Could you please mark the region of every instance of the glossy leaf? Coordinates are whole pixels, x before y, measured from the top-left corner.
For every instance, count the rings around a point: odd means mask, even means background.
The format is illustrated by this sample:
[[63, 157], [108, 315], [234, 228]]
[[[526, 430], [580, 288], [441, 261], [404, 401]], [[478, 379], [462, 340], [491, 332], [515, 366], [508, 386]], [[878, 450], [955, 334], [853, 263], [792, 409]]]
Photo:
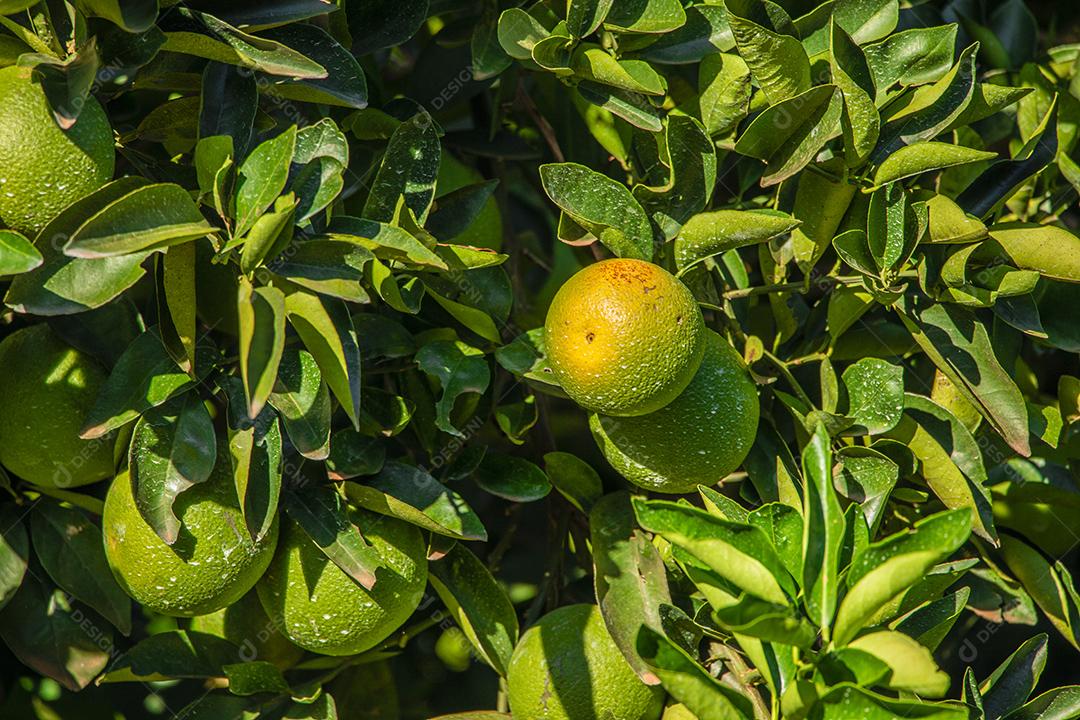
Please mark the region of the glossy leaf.
[[625, 186], [597, 172], [576, 163], [558, 163], [540, 166], [540, 175], [545, 191], [551, 200], [576, 222], [598, 238], [608, 249], [618, 256], [646, 260], [652, 257], [652, 231], [646, 214]]
[[248, 282], [241, 282], [238, 300], [238, 310], [240, 337], [240, 366], [247, 403], [248, 417], [254, 419], [258, 416], [274, 388], [285, 344], [285, 298], [281, 291], [271, 286], [254, 288]]
[[375, 587], [377, 580], [377, 570], [386, 564], [376, 551], [363, 537], [360, 530], [350, 520], [347, 508], [337, 492], [326, 486], [312, 486], [286, 492], [283, 497], [283, 507], [290, 518], [302, 527], [308, 536], [332, 562], [361, 587], [370, 590]]
[[364, 484], [345, 483], [345, 492], [350, 501], [369, 510], [400, 518], [437, 534], [459, 540], [487, 540], [487, 533], [478, 516], [460, 496], [422, 470], [399, 462], [387, 462], [380, 473]]
[[180, 530], [180, 522], [171, 508], [177, 496], [185, 490], [210, 478], [217, 459], [217, 441], [212, 419], [201, 398], [195, 392], [189, 392], [149, 411], [135, 424], [129, 454], [130, 481], [137, 509], [142, 517], [166, 544], [175, 543]]
[[490, 370], [482, 352], [461, 342], [437, 341], [420, 348], [415, 357], [418, 367], [441, 384], [442, 394], [436, 406], [436, 425], [443, 431], [459, 437], [465, 436], [452, 420], [451, 415], [457, 398], [468, 393], [484, 393], [490, 381]]
[[445, 556], [429, 564], [429, 580], [458, 624], [485, 661], [502, 676], [506, 675], [513, 650], [518, 638], [518, 623], [514, 607], [503, 589], [480, 560], [461, 543], [456, 543]]

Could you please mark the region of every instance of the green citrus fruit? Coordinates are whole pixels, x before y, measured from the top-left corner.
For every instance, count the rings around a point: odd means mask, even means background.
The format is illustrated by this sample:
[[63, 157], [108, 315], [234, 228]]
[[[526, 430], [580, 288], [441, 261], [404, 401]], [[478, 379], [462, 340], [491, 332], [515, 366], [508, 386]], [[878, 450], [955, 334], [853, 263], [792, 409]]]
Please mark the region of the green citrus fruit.
[[598, 445], [611, 465], [631, 482], [646, 489], [670, 493], [692, 492], [698, 484], [713, 485], [741, 464], [753, 443], [759, 417], [759, 404], [754, 384], [736, 351], [716, 333], [708, 330], [705, 353], [696, 375], [680, 396], [662, 409], [645, 416], [622, 418], [593, 414], [590, 418], [590, 427]]
[[113, 176], [115, 153], [112, 131], [106, 114], [95, 98], [89, 97], [72, 128], [63, 131], [55, 120], [51, 108], [39, 83], [33, 82], [30, 68], [12, 66], [0, 69], [0, 106], [5, 109], [0, 115], [0, 223], [32, 237], [64, 207], [99, 188]]
[[30, 482], [46, 487], [74, 487], [102, 480], [114, 474], [113, 435], [91, 440], [79, 439], [79, 431], [107, 376], [105, 371], [94, 359], [65, 343], [43, 323], [14, 332], [0, 343], [0, 372], [5, 388], [0, 395], [0, 462], [16, 475]]
[[224, 638], [240, 647], [242, 659], [246, 661], [266, 661], [283, 668], [291, 667], [304, 655], [303, 650], [288, 640], [272, 622], [263, 609], [256, 592], [251, 590], [235, 603], [210, 614], [198, 616], [191, 620], [190, 629]]
[[308, 650], [328, 655], [352, 655], [368, 650], [383, 640], [404, 623], [420, 603], [427, 580], [426, 547], [419, 528], [397, 519], [361, 510], [350, 510], [350, 517], [385, 564], [376, 571], [376, 583], [370, 591], [364, 589], [329, 559], [297, 523], [287, 522], [280, 545], [271, 565], [257, 587], [260, 599], [269, 616], [294, 643]]
[[699, 366], [705, 344], [703, 316], [689, 289], [667, 271], [652, 263], [629, 259], [612, 259], [589, 265], [570, 278], [553, 298], [545, 323], [545, 339], [549, 362], [565, 393], [587, 410], [618, 416], [641, 415], [655, 411], [676, 398], [688, 384]]
[[537, 720], [656, 720], [662, 712], [664, 693], [658, 686], [649, 687], [639, 679], [612, 639], [596, 606], [582, 604], [562, 607], [544, 616], [522, 636], [512, 655], [508, 671], [508, 698], [513, 717]]
[[463, 672], [469, 668], [472, 660], [472, 645], [460, 628], [455, 626], [451, 626], [444, 630], [436, 641], [434, 649], [436, 655], [448, 669], [454, 672]]
[[184, 617], [209, 614], [237, 602], [253, 587], [270, 562], [279, 535], [276, 518], [267, 534], [256, 544], [248, 534], [238, 501], [224, 439], [219, 437], [217, 462], [209, 479], [178, 494], [172, 509], [182, 526], [174, 545], [167, 545], [143, 518], [136, 507], [129, 475], [125, 472], [117, 476], [108, 492], [102, 521], [106, 555], [117, 581], [131, 597], [150, 610], [166, 615]]
[[[451, 240], [456, 244], [469, 245], [497, 250], [501, 249], [503, 228], [501, 215], [495, 197], [489, 197], [471, 224], [460, 234]], [[443, 152], [440, 158], [440, 164], [437, 177], [436, 192], [439, 197], [468, 185], [484, 182], [484, 178], [476, 169], [462, 163], [449, 153]]]

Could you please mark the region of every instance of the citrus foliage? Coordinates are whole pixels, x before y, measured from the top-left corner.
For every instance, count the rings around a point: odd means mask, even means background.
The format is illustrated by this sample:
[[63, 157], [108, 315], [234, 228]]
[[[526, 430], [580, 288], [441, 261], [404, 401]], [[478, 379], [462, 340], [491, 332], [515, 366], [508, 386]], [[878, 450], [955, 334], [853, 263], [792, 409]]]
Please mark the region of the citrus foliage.
[[[53, 1], [0, 0], [0, 525], [0, 717], [400, 718], [637, 720], [1080, 717], [1080, 594], [1074, 581], [1080, 526], [1080, 213], [1080, 22], [1069, 3], [1028, 8], [1022, 0], [573, 0], [522, 4], [492, 0]], [[611, 267], [637, 267], [615, 293], [603, 277]]]

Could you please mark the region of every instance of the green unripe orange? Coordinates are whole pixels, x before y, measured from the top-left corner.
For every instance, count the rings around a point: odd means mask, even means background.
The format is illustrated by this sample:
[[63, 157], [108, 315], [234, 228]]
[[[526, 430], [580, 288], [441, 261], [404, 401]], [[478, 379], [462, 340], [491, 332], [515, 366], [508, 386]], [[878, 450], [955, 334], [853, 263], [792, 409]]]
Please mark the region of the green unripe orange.
[[583, 604], [562, 607], [544, 616], [522, 636], [512, 656], [508, 672], [508, 698], [513, 717], [534, 720], [657, 720], [662, 712], [664, 694], [661, 688], [644, 684], [629, 665], [611, 637], [596, 606]]
[[172, 546], [166, 544], [143, 518], [136, 507], [129, 475], [125, 472], [117, 476], [107, 494], [102, 521], [106, 555], [117, 581], [130, 596], [146, 608], [165, 615], [187, 617], [209, 614], [237, 602], [251, 589], [270, 563], [278, 537], [278, 523], [276, 519], [267, 534], [256, 544], [249, 535], [239, 506], [227, 452], [220, 451], [227, 443], [220, 437], [217, 462], [209, 479], [179, 494], [173, 504], [173, 512], [182, 523], [178, 538]]
[[33, 80], [30, 68], [12, 66], [0, 69], [0, 107], [5, 109], [0, 115], [0, 224], [32, 237], [51, 219], [69, 204], [96, 190], [112, 178], [115, 164], [115, 151], [112, 131], [106, 114], [95, 98], [89, 96], [74, 125], [65, 130], [58, 125], [40, 84]]
[[18, 477], [43, 487], [75, 487], [102, 480], [114, 475], [113, 435], [86, 441], [78, 436], [84, 421], [107, 377], [106, 371], [96, 360], [68, 345], [43, 323], [16, 331], [0, 342], [0, 374], [3, 378], [4, 390], [0, 395], [0, 462]]
[[692, 492], [698, 484], [713, 485], [739, 466], [747, 455], [755, 437], [760, 411], [756, 389], [738, 353], [714, 331], [707, 331], [706, 349], [699, 369], [691, 382], [679, 397], [658, 411], [644, 416], [623, 418], [594, 414], [590, 417], [590, 428], [598, 445], [610, 464], [632, 483], [646, 489], [669, 493]]
[[259, 597], [268, 615], [290, 640], [304, 649], [327, 655], [353, 655], [369, 649], [385, 639], [406, 621], [421, 602], [427, 579], [426, 545], [419, 529], [398, 519], [361, 510], [350, 510], [350, 518], [382, 560], [384, 566], [376, 570], [376, 583], [370, 591], [363, 588], [332, 562], [295, 522], [287, 522], [279, 548], [269, 568], [257, 587]]
[[555, 295], [545, 321], [545, 339], [549, 363], [562, 388], [576, 403], [589, 410], [615, 416], [643, 415], [660, 409], [677, 397], [687, 387], [701, 361], [705, 343], [705, 327], [698, 304], [687, 287], [661, 267], [647, 262], [629, 259], [612, 259], [589, 265], [570, 278]]

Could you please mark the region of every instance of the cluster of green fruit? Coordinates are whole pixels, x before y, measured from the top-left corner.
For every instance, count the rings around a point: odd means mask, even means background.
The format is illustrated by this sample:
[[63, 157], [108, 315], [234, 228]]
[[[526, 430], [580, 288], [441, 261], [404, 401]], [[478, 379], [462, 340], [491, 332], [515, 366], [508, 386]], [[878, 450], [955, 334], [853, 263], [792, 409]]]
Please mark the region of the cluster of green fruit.
[[399, 520], [361, 510], [351, 510], [353, 523], [364, 528], [365, 538], [383, 561], [375, 586], [367, 591], [336, 566], [292, 520], [286, 520], [280, 534], [277, 519], [263, 538], [254, 541], [245, 529], [226, 450], [221, 451], [210, 479], [181, 493], [172, 507], [182, 526], [175, 543], [167, 545], [138, 512], [129, 473], [115, 474], [113, 441], [79, 438], [80, 422], [88, 413], [107, 377], [104, 369], [91, 357], [65, 343], [44, 323], [13, 332], [0, 343], [0, 370], [8, 389], [0, 398], [0, 463], [20, 477], [43, 488], [83, 485], [114, 477], [106, 498], [102, 520], [106, 556], [120, 586], [145, 608], [168, 616], [193, 617], [192, 629], [214, 632], [241, 645], [254, 644], [260, 658], [289, 663], [296, 661], [301, 648], [328, 655], [351, 655], [374, 647], [402, 625], [420, 604], [427, 579], [426, 547], [420, 529]]
[[646, 489], [667, 493], [692, 492], [698, 484], [714, 485], [743, 462], [753, 442], [760, 414], [755, 386], [739, 355], [725, 340], [705, 326], [700, 307], [687, 287], [664, 269], [652, 263], [630, 259], [613, 259], [590, 265], [569, 279], [554, 297], [545, 322], [546, 353], [552, 370], [566, 395], [590, 412], [590, 427], [599, 447], [612, 466], [632, 483]]

